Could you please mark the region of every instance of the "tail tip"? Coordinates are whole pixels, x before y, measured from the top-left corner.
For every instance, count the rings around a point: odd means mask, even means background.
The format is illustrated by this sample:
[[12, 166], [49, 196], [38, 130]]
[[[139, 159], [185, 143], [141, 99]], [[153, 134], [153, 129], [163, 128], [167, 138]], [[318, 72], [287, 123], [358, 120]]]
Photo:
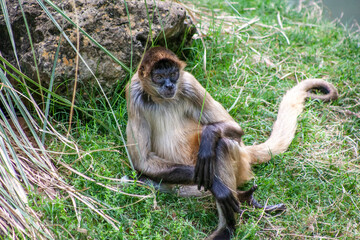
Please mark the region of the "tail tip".
[[[317, 99], [326, 102], [334, 101], [334, 100], [338, 99], [338, 92], [334, 85], [326, 81], [319, 79], [309, 79], [311, 84], [307, 90], [307, 97], [313, 99]], [[312, 92], [315, 90], [319, 91], [324, 94], [320, 94]]]

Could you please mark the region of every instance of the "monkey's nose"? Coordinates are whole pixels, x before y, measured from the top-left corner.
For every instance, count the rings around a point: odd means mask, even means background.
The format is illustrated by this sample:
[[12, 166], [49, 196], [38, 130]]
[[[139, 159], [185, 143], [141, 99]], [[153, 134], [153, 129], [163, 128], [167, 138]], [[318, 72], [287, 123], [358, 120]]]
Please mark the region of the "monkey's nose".
[[170, 83], [171, 84], [166, 84], [165, 87], [169, 90], [173, 90], [174, 88], [174, 84]]

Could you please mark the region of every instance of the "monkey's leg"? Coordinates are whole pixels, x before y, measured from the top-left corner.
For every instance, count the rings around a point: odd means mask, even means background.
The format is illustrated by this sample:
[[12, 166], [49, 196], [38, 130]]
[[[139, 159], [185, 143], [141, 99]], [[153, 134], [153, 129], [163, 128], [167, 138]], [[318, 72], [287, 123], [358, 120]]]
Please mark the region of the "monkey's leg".
[[156, 164], [155, 161], [152, 165], [151, 161], [147, 161], [149, 162], [144, 166], [144, 170], [142, 169], [139, 170], [144, 176], [158, 183], [177, 184], [193, 184], [194, 172], [194, 166], [191, 166], [179, 164]]
[[[176, 185], [172, 184], [168, 184], [155, 181], [145, 176], [140, 173], [137, 173], [137, 177], [135, 178], [128, 176], [126, 176], [126, 175], [121, 178], [121, 183], [125, 184], [129, 182], [129, 181], [133, 181], [137, 179], [137, 180], [146, 185], [152, 187], [157, 191], [159, 191], [163, 193], [177, 194], [176, 187]], [[193, 186], [194, 188], [196, 187], [194, 186]]]
[[205, 191], [211, 188], [211, 186], [214, 180], [215, 167], [217, 155], [216, 150], [219, 142], [221, 138], [229, 138], [239, 142], [243, 133], [241, 129], [238, 125], [231, 122], [219, 122], [210, 124], [204, 126], [202, 130], [200, 144], [195, 169], [195, 173], [194, 180], [198, 185], [199, 190], [203, 186]]
[[[149, 186], [154, 187], [154, 189], [160, 192], [165, 193], [174, 194], [180, 197], [204, 197], [209, 196], [212, 194], [208, 191], [200, 190], [199, 191], [197, 186], [195, 185], [185, 185], [173, 184], [169, 184], [162, 182], [158, 182], [151, 179], [140, 173], [138, 173], [136, 179], [141, 182]], [[134, 181], [135, 179], [131, 177], [127, 176], [123, 176], [121, 179], [121, 183], [126, 183], [130, 181]]]
[[[234, 232], [236, 223], [235, 212], [241, 212], [238, 206], [239, 203], [237, 199], [237, 180], [238, 176], [235, 176], [238, 174], [236, 166], [238, 163], [239, 159], [237, 159], [239, 146], [237, 142], [226, 138], [220, 138], [217, 144], [216, 151], [215, 178], [212, 186], [211, 191], [215, 197], [218, 211], [219, 219], [219, 223], [218, 227], [216, 231], [210, 235], [208, 239], [230, 239]], [[237, 206], [236, 208], [229, 204], [224, 203], [222, 195], [231, 195], [235, 199]], [[248, 166], [249, 169], [240, 172], [240, 174], [245, 174], [247, 171], [250, 175], [250, 165], [243, 164], [244, 167]], [[244, 180], [250, 176], [243, 176]], [[219, 185], [222, 188], [217, 189]]]
[[258, 187], [259, 186], [255, 185], [246, 191], [237, 191], [237, 195], [240, 202], [244, 202], [254, 207], [259, 209], [263, 209], [267, 212], [281, 211], [285, 211], [286, 210], [286, 206], [283, 204], [270, 205], [264, 206], [257, 202], [253, 196], [253, 194]]
[[[231, 238], [235, 230], [236, 220], [235, 216], [235, 212], [242, 212], [239, 208], [239, 204], [236, 198], [233, 193], [233, 190], [229, 188], [224, 184], [222, 182], [218, 177], [215, 177], [213, 183], [212, 187], [210, 191], [212, 192], [215, 198], [218, 212], [219, 221], [217, 229], [206, 239], [222, 239], [226, 240]], [[229, 198], [231, 199], [229, 202]]]
[[151, 186], [155, 188], [155, 190], [165, 193], [174, 194], [180, 197], [204, 197], [209, 196], [212, 194], [208, 191], [200, 190], [199, 191], [197, 186], [195, 185], [187, 185], [169, 184], [161, 182], [161, 183], [152, 180], [142, 175], [137, 179], [149, 186]]

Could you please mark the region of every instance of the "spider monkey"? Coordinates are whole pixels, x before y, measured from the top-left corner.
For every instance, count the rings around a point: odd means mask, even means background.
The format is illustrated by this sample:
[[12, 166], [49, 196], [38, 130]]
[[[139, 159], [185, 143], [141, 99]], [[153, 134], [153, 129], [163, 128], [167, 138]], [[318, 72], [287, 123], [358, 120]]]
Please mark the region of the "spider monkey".
[[[235, 213], [241, 213], [239, 202], [246, 202], [257, 208], [264, 208], [252, 197], [257, 185], [246, 191], [238, 191], [236, 188], [252, 178], [251, 165], [269, 161], [272, 155], [284, 152], [288, 147], [294, 137], [297, 123], [297, 116], [303, 111], [305, 98], [319, 99], [327, 102], [338, 97], [337, 91], [333, 85], [321, 79], [308, 79], [301, 82], [286, 93], [280, 105], [279, 111], [270, 138], [262, 144], [250, 146], [245, 146], [242, 140], [243, 131], [220, 103], [214, 100], [211, 96], [190, 73], [184, 70], [186, 64], [177, 57], [173, 52], [162, 47], [153, 47], [145, 53], [136, 73], [128, 84], [126, 92], [128, 117], [127, 132], [127, 143], [131, 160], [136, 170], [140, 172], [142, 176], [152, 181], [164, 184], [197, 185], [198, 189], [202, 187], [205, 191], [209, 190], [216, 200], [219, 222], [217, 229], [207, 239], [230, 239], [234, 232], [236, 223]], [[267, 206], [264, 211], [285, 210], [284, 203], [272, 206]], [[312, 92], [313, 89], [321, 91], [324, 95], [318, 95]]]

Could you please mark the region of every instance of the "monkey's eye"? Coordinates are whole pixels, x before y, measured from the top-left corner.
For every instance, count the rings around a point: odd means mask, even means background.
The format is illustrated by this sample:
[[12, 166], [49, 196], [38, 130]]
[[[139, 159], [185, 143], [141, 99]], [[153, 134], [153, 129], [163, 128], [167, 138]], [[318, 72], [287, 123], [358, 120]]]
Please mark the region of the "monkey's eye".
[[152, 79], [155, 83], [162, 83], [164, 78], [165, 77], [161, 74], [153, 74]]
[[176, 72], [174, 72], [170, 74], [170, 78], [173, 82], [177, 81], [178, 77], [178, 73]]

